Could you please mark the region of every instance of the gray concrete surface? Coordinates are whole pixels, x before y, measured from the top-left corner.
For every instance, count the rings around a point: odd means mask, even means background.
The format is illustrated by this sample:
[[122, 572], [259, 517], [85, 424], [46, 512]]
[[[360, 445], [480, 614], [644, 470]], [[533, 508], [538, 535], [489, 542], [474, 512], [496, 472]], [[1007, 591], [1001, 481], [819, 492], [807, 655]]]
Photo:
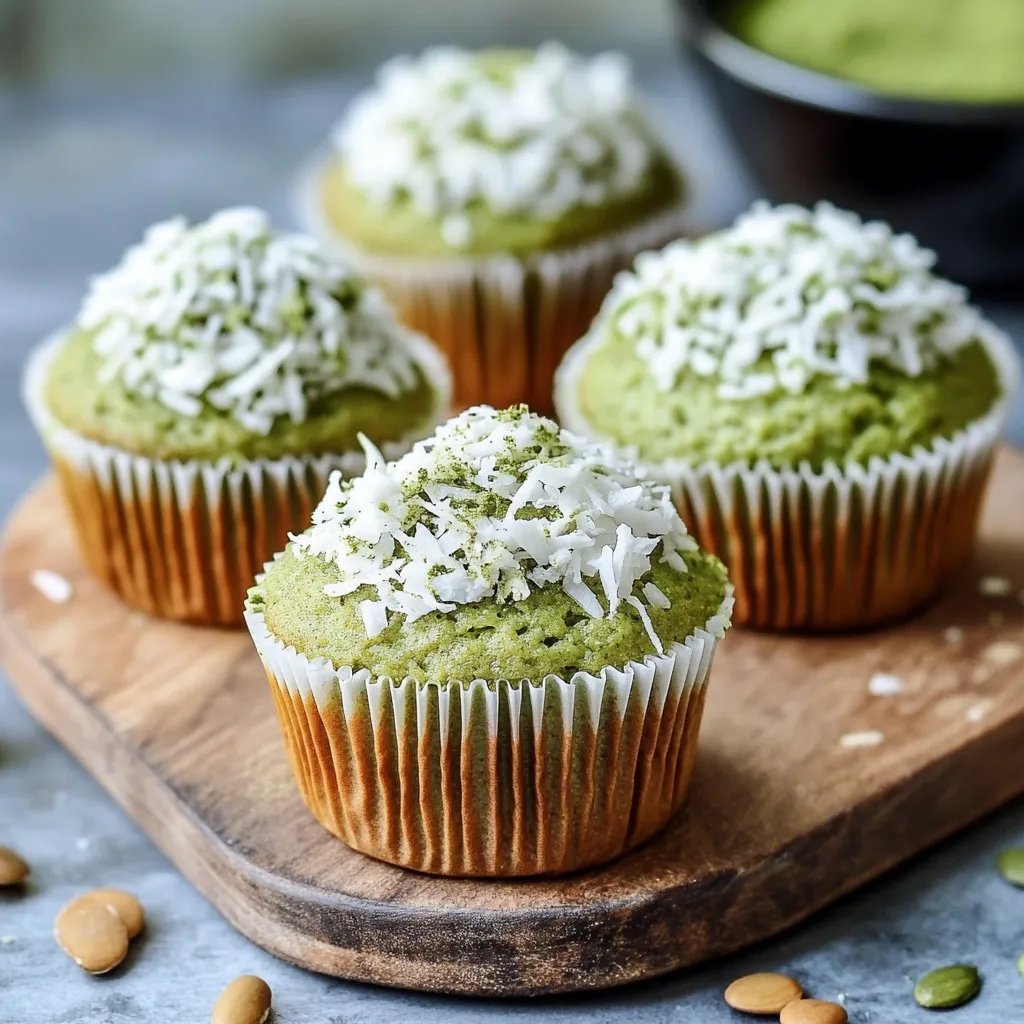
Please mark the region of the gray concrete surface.
[[[205, 1021], [219, 988], [238, 973], [258, 972], [273, 985], [278, 1024], [460, 1024], [475, 1021], [581, 1024], [716, 1024], [738, 1019], [721, 1003], [721, 990], [732, 977], [755, 970], [782, 969], [798, 976], [813, 994], [829, 999], [843, 992], [854, 1024], [909, 1024], [929, 1018], [911, 999], [912, 978], [937, 965], [958, 959], [978, 963], [985, 976], [985, 989], [974, 1003], [950, 1017], [959, 1024], [1024, 1023], [1024, 982], [1014, 964], [1024, 949], [1024, 893], [1008, 889], [994, 873], [993, 858], [1006, 845], [1024, 842], [1024, 803], [1017, 804], [787, 935], [738, 957], [631, 988], [587, 997], [521, 1002], [480, 1002], [389, 991], [322, 978], [279, 963], [234, 933], [75, 763], [27, 715], [0, 681], [0, 842], [17, 846], [34, 866], [34, 883], [24, 895], [0, 893], [0, 1024], [182, 1024]], [[197, 218], [228, 202], [256, 202], [287, 219], [289, 172], [326, 131], [349, 87], [347, 82], [321, 80], [248, 92], [186, 86], [161, 92], [0, 95], [0, 515], [6, 513], [46, 463], [16, 399], [19, 368], [29, 345], [73, 314], [88, 274], [109, 265], [152, 219], [178, 212]], [[51, 939], [52, 920], [63, 902], [78, 891], [102, 885], [119, 885], [137, 892], [149, 911], [149, 928], [124, 967], [102, 979], [87, 978], [66, 960]], [[644, 71], [658, 108], [697, 175], [699, 217], [709, 223], [727, 218], [748, 200], [748, 187], [684, 76], [667, 68]], [[992, 311], [1024, 337], [1024, 305]], [[1011, 436], [1024, 443], [1024, 415], [1018, 406]]]

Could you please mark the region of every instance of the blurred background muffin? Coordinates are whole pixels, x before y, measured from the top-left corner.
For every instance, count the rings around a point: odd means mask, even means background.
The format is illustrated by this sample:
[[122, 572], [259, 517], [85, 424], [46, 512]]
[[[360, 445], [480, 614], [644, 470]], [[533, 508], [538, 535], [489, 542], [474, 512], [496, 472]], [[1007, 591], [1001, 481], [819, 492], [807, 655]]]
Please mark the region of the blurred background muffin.
[[60, 476], [82, 555], [92, 571], [130, 603], [151, 614], [209, 624], [239, 624], [242, 600], [255, 572], [291, 531], [303, 527], [333, 470], [361, 471], [358, 433], [371, 430], [392, 453], [401, 453], [445, 414], [451, 397], [447, 367], [430, 342], [396, 323], [383, 299], [309, 237], [274, 232], [262, 210], [229, 209], [194, 227], [179, 219], [154, 225], [113, 271], [95, 278], [72, 327], [37, 349], [29, 363], [24, 397]]
[[299, 201], [309, 227], [385, 290], [406, 322], [436, 339], [455, 366], [456, 403], [526, 401], [542, 411], [550, 407], [551, 376], [559, 358], [594, 314], [615, 273], [643, 249], [664, 243], [682, 232], [683, 178], [639, 107], [626, 60], [620, 53], [581, 58], [559, 44], [547, 43], [536, 50], [432, 48], [416, 58], [396, 57], [379, 70], [374, 88], [355, 98], [335, 129], [331, 151], [312, 168]]

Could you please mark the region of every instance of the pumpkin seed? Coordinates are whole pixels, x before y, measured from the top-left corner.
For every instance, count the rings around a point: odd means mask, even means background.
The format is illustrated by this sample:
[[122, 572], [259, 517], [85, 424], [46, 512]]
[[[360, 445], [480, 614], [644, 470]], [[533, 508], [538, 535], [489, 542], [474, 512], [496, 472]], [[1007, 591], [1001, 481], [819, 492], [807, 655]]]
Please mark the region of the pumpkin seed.
[[214, 1006], [211, 1017], [211, 1024], [263, 1024], [268, 1018], [271, 1006], [271, 990], [265, 981], [258, 977], [247, 975], [234, 979], [222, 992]]
[[774, 1015], [779, 1013], [790, 1003], [801, 998], [803, 992], [801, 986], [793, 979], [787, 976], [773, 973], [759, 973], [743, 977], [731, 983], [725, 991], [724, 998], [729, 1006], [739, 1011], [754, 1014]]
[[1003, 852], [997, 859], [997, 867], [1000, 874], [1010, 884], [1020, 887], [1024, 887], [1024, 848], [1012, 848]]
[[124, 924], [127, 931], [129, 939], [133, 939], [139, 935], [143, 929], [145, 920], [144, 910], [140, 902], [134, 895], [118, 889], [100, 889], [89, 892], [86, 897], [101, 903], [116, 914]]
[[1024, 954], [1018, 959], [1017, 966], [1018, 970], [1021, 976], [1024, 977]]
[[122, 962], [128, 951], [129, 945], [128, 930], [115, 910], [87, 896], [72, 899], [60, 912], [55, 921], [55, 937], [62, 950], [79, 966], [91, 974], [101, 974], [111, 970]]
[[837, 1003], [812, 999], [802, 999], [789, 1003], [782, 1011], [780, 1017], [780, 1024], [847, 1024], [848, 1020], [847, 1011]]
[[9, 848], [0, 846], [0, 887], [18, 885], [24, 882], [30, 873], [30, 869], [28, 865], [19, 855]]
[[960, 1006], [975, 997], [980, 990], [981, 980], [977, 968], [971, 965], [961, 964], [953, 964], [933, 971], [921, 978], [914, 987], [914, 998], [921, 1007], [931, 1009], [945, 1009]]

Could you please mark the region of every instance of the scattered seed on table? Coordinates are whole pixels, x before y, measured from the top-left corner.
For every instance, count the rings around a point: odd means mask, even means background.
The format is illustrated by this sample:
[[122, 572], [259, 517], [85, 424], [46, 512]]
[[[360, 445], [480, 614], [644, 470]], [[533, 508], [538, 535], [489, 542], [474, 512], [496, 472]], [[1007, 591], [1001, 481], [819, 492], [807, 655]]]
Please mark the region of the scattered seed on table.
[[1017, 960], [1017, 965], [1018, 971], [1023, 978], [1024, 976], [1024, 954]]
[[211, 1016], [211, 1024], [264, 1024], [270, 1013], [272, 993], [266, 982], [257, 976], [248, 975], [237, 978], [226, 986], [214, 1005]]
[[961, 964], [954, 964], [931, 971], [917, 982], [914, 989], [914, 998], [921, 1007], [929, 1009], [948, 1009], [962, 1005], [975, 997], [980, 990], [981, 980], [977, 968], [971, 965]]
[[91, 974], [100, 974], [108, 972], [122, 962], [128, 951], [129, 941], [127, 928], [116, 912], [86, 895], [70, 901], [58, 914], [55, 924], [55, 937], [62, 950], [79, 966]]
[[19, 885], [27, 879], [30, 873], [29, 865], [14, 851], [6, 847], [0, 846], [0, 887]]
[[139, 900], [133, 894], [117, 889], [98, 889], [85, 894], [85, 897], [99, 902], [115, 913], [122, 921], [128, 933], [129, 940], [133, 939], [139, 935], [143, 929], [145, 921], [144, 910]]
[[778, 1014], [790, 1003], [801, 998], [803, 992], [801, 986], [793, 979], [787, 976], [773, 973], [757, 973], [737, 979], [729, 985], [724, 994], [725, 1001], [732, 1008], [746, 1013], [769, 1015]]
[[848, 1024], [848, 1012], [839, 1004], [826, 1001], [811, 999], [800, 999], [787, 1004], [780, 1013], [780, 1024]]
[[1009, 849], [1001, 853], [997, 859], [997, 868], [1003, 879], [1015, 886], [1024, 888], [1024, 847]]

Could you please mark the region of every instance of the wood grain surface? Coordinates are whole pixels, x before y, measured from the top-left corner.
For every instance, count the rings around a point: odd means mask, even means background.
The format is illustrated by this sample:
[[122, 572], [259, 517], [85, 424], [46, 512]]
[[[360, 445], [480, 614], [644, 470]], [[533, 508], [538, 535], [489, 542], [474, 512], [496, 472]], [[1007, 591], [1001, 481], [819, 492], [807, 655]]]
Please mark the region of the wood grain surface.
[[[516, 882], [437, 879], [396, 869], [355, 854], [320, 828], [301, 802], [287, 765], [267, 684], [247, 635], [152, 621], [128, 609], [87, 575], [75, 553], [54, 482], [48, 479], [26, 498], [9, 523], [3, 551], [2, 658], [13, 683], [32, 712], [62, 741], [234, 926], [269, 951], [312, 970], [394, 986], [484, 995], [518, 995], [591, 989], [626, 983], [725, 953], [773, 935], [1024, 790], [1024, 455], [1004, 450], [999, 456], [976, 562], [949, 595], [913, 622], [865, 634], [807, 638], [736, 632], [726, 638], [715, 665], [693, 789], [683, 810], [660, 836], [613, 865], [564, 878]], [[53, 604], [31, 585], [33, 569], [62, 573], [75, 587], [69, 604]], [[896, 696], [871, 696], [867, 683], [874, 672], [895, 673], [905, 684]], [[986, 574], [1009, 578], [1015, 585], [1006, 596], [984, 596], [977, 585]], [[878, 746], [848, 748], [841, 737], [870, 730], [884, 735]]]

